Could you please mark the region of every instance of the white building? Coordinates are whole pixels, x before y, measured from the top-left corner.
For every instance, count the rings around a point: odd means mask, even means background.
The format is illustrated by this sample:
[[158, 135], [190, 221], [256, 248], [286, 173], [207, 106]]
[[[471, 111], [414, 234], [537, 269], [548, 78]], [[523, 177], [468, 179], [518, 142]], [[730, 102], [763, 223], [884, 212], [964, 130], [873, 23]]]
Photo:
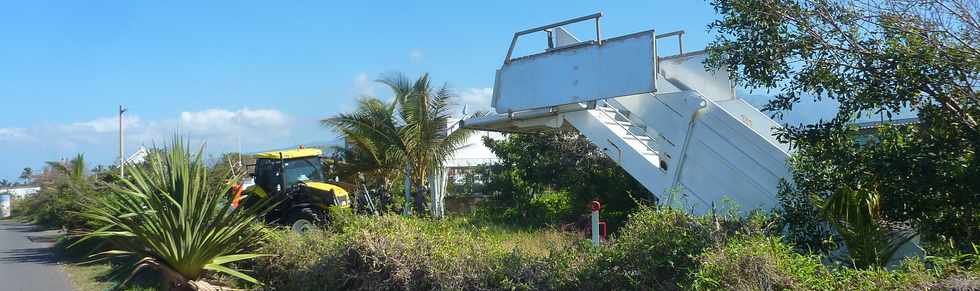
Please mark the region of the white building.
[[[462, 146], [457, 149], [444, 165], [446, 169], [448, 178], [447, 182], [453, 186], [449, 186], [458, 191], [450, 191], [449, 195], [470, 194], [482, 194], [480, 193], [460, 193], [461, 187], [452, 187], [455, 186], [462, 186], [468, 183], [476, 183], [482, 185], [487, 173], [473, 172], [479, 166], [490, 165], [499, 162], [499, 158], [487, 147], [483, 144], [483, 138], [486, 137], [495, 140], [500, 140], [505, 138], [505, 134], [497, 132], [481, 131], [475, 131], [466, 141]], [[462, 192], [473, 191], [471, 186]], [[450, 131], [455, 130], [454, 126]]]
[[21, 199], [34, 194], [40, 191], [40, 187], [34, 186], [15, 186], [17, 187], [0, 188], [0, 193], [8, 193], [17, 199]]

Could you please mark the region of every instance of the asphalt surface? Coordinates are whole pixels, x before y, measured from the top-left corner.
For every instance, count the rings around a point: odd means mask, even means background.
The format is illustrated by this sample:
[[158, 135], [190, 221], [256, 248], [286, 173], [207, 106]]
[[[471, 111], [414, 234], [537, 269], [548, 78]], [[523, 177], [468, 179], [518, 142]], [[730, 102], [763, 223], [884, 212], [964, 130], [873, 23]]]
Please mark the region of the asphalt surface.
[[53, 291], [72, 290], [71, 284], [66, 273], [51, 249], [58, 231], [39, 231], [29, 224], [7, 220], [0, 220], [0, 290], [4, 291], [39, 290], [49, 290]]

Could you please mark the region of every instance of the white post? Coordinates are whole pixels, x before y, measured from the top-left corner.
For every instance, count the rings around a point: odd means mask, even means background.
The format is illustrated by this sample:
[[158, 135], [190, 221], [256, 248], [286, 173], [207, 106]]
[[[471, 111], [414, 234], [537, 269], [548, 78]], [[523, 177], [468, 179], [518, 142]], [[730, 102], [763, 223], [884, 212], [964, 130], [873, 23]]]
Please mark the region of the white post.
[[592, 201], [590, 204], [592, 210], [591, 215], [591, 224], [592, 242], [593, 246], [599, 246], [601, 242], [600, 243], [599, 228], [599, 210], [601, 206], [598, 201]]
[[125, 169], [124, 171], [126, 157], [124, 155], [124, 129], [123, 114], [126, 110], [121, 104], [119, 107], [119, 166], [120, 178], [124, 178]]

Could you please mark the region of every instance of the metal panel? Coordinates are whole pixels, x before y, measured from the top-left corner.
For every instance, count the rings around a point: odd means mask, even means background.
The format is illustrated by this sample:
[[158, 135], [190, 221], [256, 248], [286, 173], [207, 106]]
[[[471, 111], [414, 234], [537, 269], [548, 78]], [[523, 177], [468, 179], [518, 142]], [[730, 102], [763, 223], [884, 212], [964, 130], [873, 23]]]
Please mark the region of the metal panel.
[[510, 112], [568, 104], [656, 91], [655, 82], [655, 62], [654, 31], [648, 31], [602, 41], [602, 44], [588, 43], [529, 56], [513, 59], [499, 70], [495, 85], [494, 100], [494, 107], [497, 113]]
[[734, 91], [727, 71], [707, 71], [704, 66], [707, 55], [704, 51], [699, 51], [680, 55], [665, 57], [659, 59], [659, 69], [661, 74], [669, 81], [683, 87], [682, 90], [695, 90], [699, 92], [704, 96], [713, 101], [718, 101], [735, 99]]

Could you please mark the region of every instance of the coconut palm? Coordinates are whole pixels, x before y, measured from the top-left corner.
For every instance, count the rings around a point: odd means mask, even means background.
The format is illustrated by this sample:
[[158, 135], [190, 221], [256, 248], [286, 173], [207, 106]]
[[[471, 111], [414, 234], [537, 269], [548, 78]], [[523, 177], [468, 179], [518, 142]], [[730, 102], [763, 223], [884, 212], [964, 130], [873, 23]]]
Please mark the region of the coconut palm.
[[374, 166], [389, 173], [397, 173], [402, 170], [414, 186], [414, 201], [416, 213], [425, 213], [425, 198], [422, 194], [427, 187], [427, 178], [442, 166], [446, 159], [463, 144], [472, 131], [467, 129], [460, 129], [448, 133], [448, 125], [452, 95], [451, 91], [445, 86], [436, 89], [431, 86], [428, 74], [424, 74], [419, 78], [413, 81], [402, 74], [391, 74], [377, 81], [388, 86], [394, 94], [393, 102], [385, 102], [373, 97], [363, 98], [354, 113], [343, 113], [322, 121], [324, 125], [336, 128], [347, 141], [370, 155]]
[[195, 155], [176, 138], [168, 148], [150, 152], [144, 165], [131, 167], [129, 174], [106, 196], [84, 206], [83, 216], [106, 226], [86, 234], [76, 244], [91, 238], [105, 238], [115, 249], [93, 255], [101, 258], [126, 257], [134, 260], [132, 275], [147, 268], [155, 269], [177, 289], [207, 289], [208, 284], [199, 280], [206, 271], [223, 273], [257, 284], [254, 278], [226, 266], [227, 263], [254, 258], [261, 255], [247, 253], [249, 247], [266, 236], [260, 218], [268, 208], [267, 204], [246, 208], [232, 209], [229, 203], [223, 202], [230, 185], [209, 183], [207, 170], [200, 149]]

